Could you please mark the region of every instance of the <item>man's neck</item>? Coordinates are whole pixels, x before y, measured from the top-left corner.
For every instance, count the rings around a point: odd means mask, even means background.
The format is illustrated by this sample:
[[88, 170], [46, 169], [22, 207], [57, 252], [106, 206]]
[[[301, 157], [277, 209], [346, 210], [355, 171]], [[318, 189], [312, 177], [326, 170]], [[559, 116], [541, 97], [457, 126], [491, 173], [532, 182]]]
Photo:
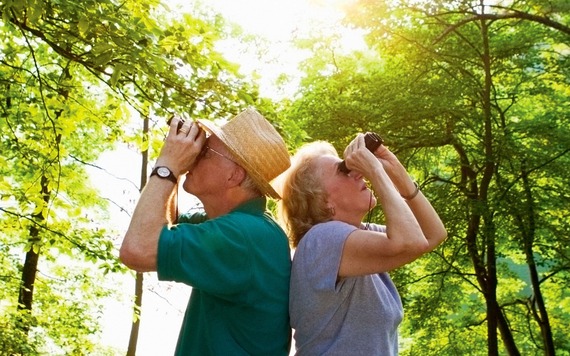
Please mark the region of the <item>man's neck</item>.
[[239, 188], [238, 189], [228, 190], [226, 191], [211, 197], [206, 197], [201, 200], [208, 218], [213, 218], [227, 214], [242, 204], [259, 196], [249, 191]]

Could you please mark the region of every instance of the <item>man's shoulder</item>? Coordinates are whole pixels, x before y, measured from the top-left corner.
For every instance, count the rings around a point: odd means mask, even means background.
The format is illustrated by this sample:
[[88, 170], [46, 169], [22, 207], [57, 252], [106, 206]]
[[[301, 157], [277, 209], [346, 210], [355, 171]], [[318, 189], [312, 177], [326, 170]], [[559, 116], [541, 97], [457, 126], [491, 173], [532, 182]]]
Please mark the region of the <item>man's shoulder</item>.
[[207, 220], [208, 219], [206, 213], [202, 210], [193, 210], [195, 211], [191, 211], [181, 214], [178, 219], [178, 223], [185, 223], [196, 224], [201, 223]]

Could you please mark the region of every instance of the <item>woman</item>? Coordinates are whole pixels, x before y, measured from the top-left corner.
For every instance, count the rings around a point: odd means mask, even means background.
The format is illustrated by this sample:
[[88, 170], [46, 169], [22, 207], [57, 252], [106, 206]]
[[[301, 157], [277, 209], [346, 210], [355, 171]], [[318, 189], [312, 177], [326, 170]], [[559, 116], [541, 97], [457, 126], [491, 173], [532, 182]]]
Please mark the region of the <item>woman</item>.
[[[301, 148], [294, 157], [292, 165], [282, 178], [282, 200], [280, 204], [280, 213], [295, 251], [292, 268], [289, 306], [296, 347], [298, 355], [396, 355], [398, 351], [397, 328], [403, 317], [403, 310], [399, 295], [387, 272], [411, 262], [439, 245], [446, 237], [447, 233], [438, 215], [393, 153], [381, 144], [372, 154], [365, 146], [364, 135], [359, 134], [344, 151], [346, 167], [352, 171], [347, 174], [339, 170], [340, 159], [332, 146], [325, 142], [310, 143]], [[377, 203], [377, 197], [386, 217], [386, 226], [362, 222], [363, 218]], [[372, 192], [367, 186], [365, 179], [371, 184]]]

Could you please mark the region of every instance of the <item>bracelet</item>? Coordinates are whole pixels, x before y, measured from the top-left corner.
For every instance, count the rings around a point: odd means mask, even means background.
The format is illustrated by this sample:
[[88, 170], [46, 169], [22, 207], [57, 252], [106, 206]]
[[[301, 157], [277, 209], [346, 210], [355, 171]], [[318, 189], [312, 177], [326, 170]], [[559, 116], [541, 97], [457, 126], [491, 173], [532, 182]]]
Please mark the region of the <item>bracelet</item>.
[[419, 187], [418, 183], [415, 181], [414, 180], [415, 191], [411, 194], [407, 196], [405, 196], [401, 194], [402, 198], [406, 200], [406, 201], [410, 201], [411, 200], [417, 196], [420, 190]]

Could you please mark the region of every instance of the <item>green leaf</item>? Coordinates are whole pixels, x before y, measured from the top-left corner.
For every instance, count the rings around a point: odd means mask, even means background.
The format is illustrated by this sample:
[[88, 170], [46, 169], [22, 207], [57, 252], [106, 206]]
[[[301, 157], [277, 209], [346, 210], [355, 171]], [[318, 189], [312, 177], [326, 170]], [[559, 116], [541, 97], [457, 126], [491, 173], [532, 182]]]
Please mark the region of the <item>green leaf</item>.
[[79, 31], [82, 36], [86, 36], [85, 35], [89, 29], [89, 20], [87, 17], [83, 17], [79, 20], [78, 25], [78, 27]]
[[110, 83], [112, 87], [115, 87], [117, 83], [120, 78], [123, 67], [121, 64], [118, 64], [114, 67], [112, 75], [110, 79]]
[[114, 55], [113, 50], [108, 50], [99, 55], [93, 59], [94, 64], [98, 66], [102, 66], [106, 64], [112, 60]]

